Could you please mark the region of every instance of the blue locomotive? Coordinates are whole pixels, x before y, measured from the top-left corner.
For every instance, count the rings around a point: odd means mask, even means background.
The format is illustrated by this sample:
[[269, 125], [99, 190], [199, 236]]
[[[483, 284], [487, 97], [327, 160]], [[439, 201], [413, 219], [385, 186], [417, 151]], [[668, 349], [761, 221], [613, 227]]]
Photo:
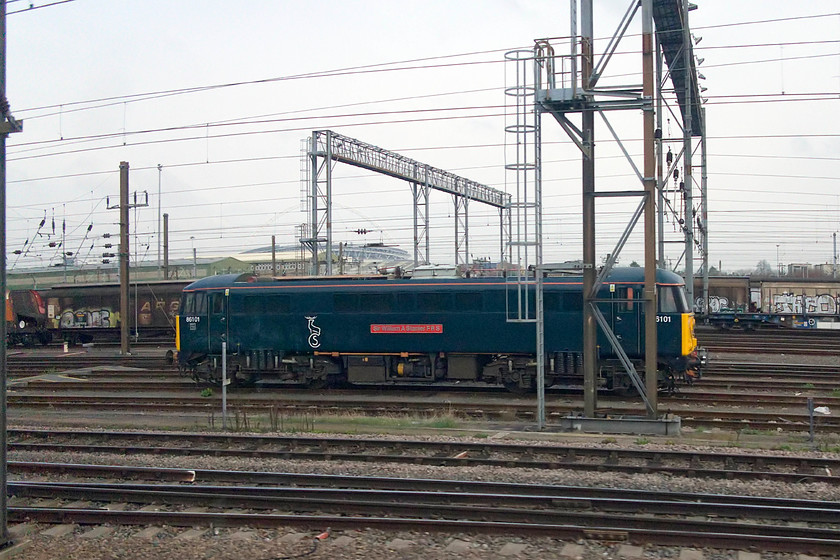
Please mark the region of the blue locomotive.
[[[341, 383], [361, 384], [475, 382], [503, 385], [513, 391], [527, 391], [536, 386], [535, 324], [508, 321], [508, 298], [511, 294], [511, 281], [498, 277], [460, 278], [315, 277], [262, 278], [251, 275], [220, 275], [199, 280], [184, 288], [177, 324], [176, 339], [181, 370], [199, 381], [220, 382], [222, 346], [226, 342], [227, 374], [234, 384], [246, 385], [269, 380], [296, 382], [316, 388]], [[544, 280], [546, 384], [580, 385], [582, 381], [582, 277], [549, 277]], [[658, 299], [657, 326], [660, 383], [665, 386], [700, 375], [693, 313], [686, 300], [683, 279], [667, 270], [656, 271]], [[637, 370], [644, 372], [643, 268], [624, 268], [611, 271], [599, 295], [601, 309]], [[608, 389], [626, 389], [632, 384], [606, 339], [599, 340], [600, 364], [599, 385]]]

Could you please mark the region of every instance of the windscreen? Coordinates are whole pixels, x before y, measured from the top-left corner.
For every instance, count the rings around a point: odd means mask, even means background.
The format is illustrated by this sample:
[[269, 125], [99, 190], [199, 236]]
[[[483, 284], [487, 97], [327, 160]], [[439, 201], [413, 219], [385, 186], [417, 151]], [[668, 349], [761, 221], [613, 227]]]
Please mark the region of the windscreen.
[[658, 286], [658, 312], [663, 313], [684, 313], [688, 312], [688, 307], [685, 293], [681, 286]]

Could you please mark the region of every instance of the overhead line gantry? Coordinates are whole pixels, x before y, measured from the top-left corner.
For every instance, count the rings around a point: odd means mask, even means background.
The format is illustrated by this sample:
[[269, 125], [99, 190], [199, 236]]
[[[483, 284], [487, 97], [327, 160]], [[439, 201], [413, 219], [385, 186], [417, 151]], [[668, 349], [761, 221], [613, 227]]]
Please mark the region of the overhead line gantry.
[[[549, 39], [537, 40], [532, 51], [518, 50], [507, 53], [517, 84], [505, 88], [515, 107], [506, 128], [513, 163], [505, 165], [517, 187], [517, 196], [511, 206], [526, 218], [514, 220], [512, 239], [523, 239], [525, 260], [535, 259], [523, 269], [534, 270], [533, 280], [522, 284], [534, 291], [537, 359], [538, 427], [544, 425], [544, 321], [541, 278], [552, 268], [542, 262], [542, 114], [550, 113], [582, 153], [583, 290], [584, 302], [583, 347], [584, 381], [584, 418], [594, 418], [597, 398], [598, 361], [598, 328], [603, 332], [641, 396], [650, 419], [658, 418], [657, 388], [656, 293], [656, 202], [658, 202], [660, 233], [663, 221], [665, 187], [677, 161], [663, 175], [661, 162], [663, 97], [668, 80], [672, 83], [682, 115], [683, 142], [684, 174], [685, 216], [680, 223], [684, 236], [687, 293], [693, 295], [693, 261], [695, 210], [692, 198], [691, 139], [706, 133], [687, 12], [697, 7], [685, 0], [631, 0], [605, 50], [597, 56], [594, 49], [593, 0], [571, 0], [570, 29], [568, 54], [557, 54]], [[645, 380], [641, 377], [600, 310], [599, 289], [640, 219], [644, 224]], [[639, 181], [635, 189], [605, 191], [596, 188], [595, 161], [595, 115], [603, 121]], [[639, 202], [627, 226], [599, 271], [596, 262], [596, 200], [607, 197], [638, 197]], [[605, 84], [603, 79], [613, 56], [636, 15], [641, 17], [642, 32], [641, 83]], [[606, 114], [622, 110], [642, 111], [643, 160], [640, 166], [634, 161]], [[704, 153], [702, 189], [704, 195], [697, 226], [707, 267]], [[660, 234], [660, 263], [664, 261], [664, 243]], [[662, 57], [668, 66], [668, 75], [662, 76]], [[614, 297], [605, 303], [622, 302]]]
[[332, 174], [333, 162], [340, 162], [406, 181], [410, 183], [413, 201], [414, 265], [430, 263], [429, 216], [429, 196], [432, 189], [451, 194], [454, 202], [455, 254], [455, 265], [469, 265], [469, 202], [474, 201], [498, 208], [500, 224], [500, 259], [505, 261], [505, 249], [509, 228], [510, 195], [501, 191], [396, 153], [329, 130], [313, 131], [311, 138], [303, 139], [301, 193], [308, 219], [305, 230], [301, 232], [300, 243], [310, 251], [311, 274], [319, 274], [319, 251], [322, 244], [325, 248], [326, 275], [332, 275]]

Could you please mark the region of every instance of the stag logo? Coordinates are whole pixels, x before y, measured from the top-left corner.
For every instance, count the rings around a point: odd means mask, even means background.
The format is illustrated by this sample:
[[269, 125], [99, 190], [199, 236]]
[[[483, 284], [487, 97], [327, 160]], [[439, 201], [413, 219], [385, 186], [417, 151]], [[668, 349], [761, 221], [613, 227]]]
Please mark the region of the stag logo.
[[306, 317], [308, 323], [308, 327], [310, 334], [308, 338], [308, 344], [313, 348], [318, 348], [320, 345], [319, 337], [321, 333], [320, 327], [316, 326], [314, 322], [317, 316]]

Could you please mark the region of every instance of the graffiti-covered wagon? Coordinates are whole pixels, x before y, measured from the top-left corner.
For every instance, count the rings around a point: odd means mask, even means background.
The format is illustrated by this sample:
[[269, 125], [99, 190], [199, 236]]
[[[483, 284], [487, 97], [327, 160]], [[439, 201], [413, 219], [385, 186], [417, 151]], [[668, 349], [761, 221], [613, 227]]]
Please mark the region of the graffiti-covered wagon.
[[[723, 327], [734, 327], [755, 328], [761, 326], [771, 326], [801, 328], [840, 328], [840, 280], [823, 279], [759, 278], [742, 276], [734, 277], [723, 276], [709, 278], [709, 313], [703, 317], [704, 322]], [[702, 279], [697, 278], [695, 285], [695, 310], [699, 315], [705, 313], [702, 285]]]
[[[116, 283], [103, 284], [75, 284], [59, 285], [39, 292], [45, 302], [47, 325], [56, 337], [72, 343], [81, 343], [99, 341], [118, 341], [120, 337], [120, 286]], [[175, 318], [178, 313], [182, 289], [189, 282], [179, 281], [144, 281], [131, 284], [129, 290], [129, 315], [126, 319], [133, 337], [144, 340], [174, 341]]]

